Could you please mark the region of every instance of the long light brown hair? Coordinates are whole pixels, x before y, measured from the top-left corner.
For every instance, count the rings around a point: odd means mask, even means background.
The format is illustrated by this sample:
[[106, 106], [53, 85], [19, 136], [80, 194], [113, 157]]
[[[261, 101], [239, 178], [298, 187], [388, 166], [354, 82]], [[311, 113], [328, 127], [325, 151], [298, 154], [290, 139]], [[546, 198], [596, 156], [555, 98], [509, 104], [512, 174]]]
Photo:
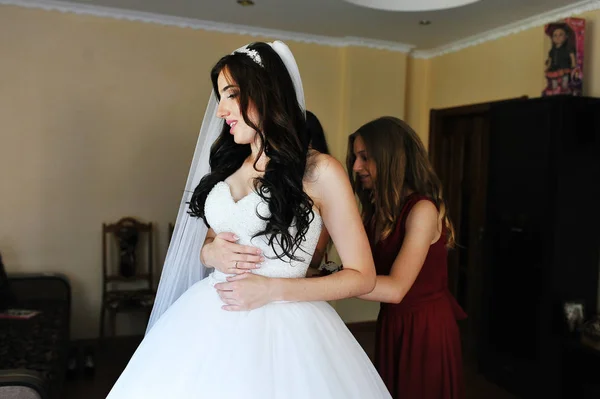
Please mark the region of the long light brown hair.
[[[441, 182], [433, 169], [422, 141], [410, 126], [398, 118], [386, 116], [374, 120], [364, 125], [349, 137], [346, 163], [351, 183], [361, 203], [364, 223], [371, 223], [375, 229], [375, 242], [385, 239], [394, 229], [407, 196], [412, 191], [431, 199], [438, 209], [440, 218], [446, 229], [446, 246], [450, 248], [456, 243], [454, 229], [448, 215]], [[364, 189], [352, 170], [356, 157], [354, 153], [354, 141], [360, 135], [365, 145], [368, 158], [374, 161], [376, 168], [376, 174], [372, 190]]]

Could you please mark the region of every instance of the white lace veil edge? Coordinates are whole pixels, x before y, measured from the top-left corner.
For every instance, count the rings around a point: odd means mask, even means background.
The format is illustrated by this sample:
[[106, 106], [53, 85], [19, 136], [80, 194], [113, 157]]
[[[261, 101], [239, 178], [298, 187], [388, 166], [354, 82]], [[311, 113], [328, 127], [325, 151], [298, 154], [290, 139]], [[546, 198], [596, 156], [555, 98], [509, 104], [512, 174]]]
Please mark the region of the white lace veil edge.
[[208, 230], [202, 219], [190, 217], [188, 204], [195, 188], [203, 176], [209, 172], [209, 166], [210, 148], [220, 133], [224, 121], [216, 117], [217, 101], [213, 92], [210, 97], [195, 149], [194, 155], [181, 201], [174, 229], [163, 267], [156, 297], [146, 332], [147, 333], [164, 312], [190, 287], [196, 282], [201, 280], [208, 275], [208, 270], [200, 261], [200, 251]]
[[[172, 237], [163, 267], [156, 297], [146, 331], [146, 335], [162, 315], [184, 292], [197, 282], [208, 276], [210, 270], [200, 262], [200, 252], [208, 230], [202, 219], [188, 216], [188, 204], [195, 188], [203, 176], [210, 172], [209, 161], [211, 146], [218, 137], [223, 127], [223, 120], [216, 116], [218, 103], [214, 92], [212, 92], [205, 113], [178, 213]], [[276, 41], [270, 44], [283, 61], [293, 81], [298, 102], [302, 110], [306, 110], [303, 88], [299, 70], [294, 57], [287, 45], [280, 41]]]

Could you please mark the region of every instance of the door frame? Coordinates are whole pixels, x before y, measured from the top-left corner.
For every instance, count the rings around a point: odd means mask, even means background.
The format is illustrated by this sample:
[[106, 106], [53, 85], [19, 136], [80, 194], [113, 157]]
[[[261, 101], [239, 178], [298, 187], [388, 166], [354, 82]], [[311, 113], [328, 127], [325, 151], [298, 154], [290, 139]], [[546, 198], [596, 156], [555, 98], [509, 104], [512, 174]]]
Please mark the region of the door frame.
[[[442, 135], [445, 134], [442, 127], [445, 119], [451, 117], [484, 117], [483, 134], [483, 143], [484, 153], [480, 154], [481, 168], [479, 173], [485, 184], [477, 187], [475, 197], [479, 202], [480, 215], [475, 215], [471, 223], [471, 242], [462, 244], [470, 244], [467, 254], [467, 290], [466, 297], [468, 318], [464, 321], [459, 323], [465, 344], [464, 349], [467, 356], [472, 357], [476, 355], [481, 328], [484, 295], [483, 286], [484, 269], [483, 262], [483, 228], [485, 224], [485, 206], [487, 187], [487, 169], [490, 127], [490, 120], [489, 115], [493, 105], [506, 102], [527, 99], [527, 95], [515, 98], [485, 103], [473, 104], [441, 109], [430, 109], [429, 141], [428, 149], [430, 162], [436, 171], [443, 159], [442, 149]], [[457, 290], [460, 273], [458, 267], [449, 268], [448, 272], [457, 274], [449, 277], [449, 282], [455, 282], [449, 289], [455, 295]], [[458, 242], [460, 243], [460, 214], [457, 219], [453, 220]], [[449, 209], [455, 208], [460, 210], [462, 204], [447, 204]], [[454, 197], [452, 193], [444, 193], [444, 198]]]

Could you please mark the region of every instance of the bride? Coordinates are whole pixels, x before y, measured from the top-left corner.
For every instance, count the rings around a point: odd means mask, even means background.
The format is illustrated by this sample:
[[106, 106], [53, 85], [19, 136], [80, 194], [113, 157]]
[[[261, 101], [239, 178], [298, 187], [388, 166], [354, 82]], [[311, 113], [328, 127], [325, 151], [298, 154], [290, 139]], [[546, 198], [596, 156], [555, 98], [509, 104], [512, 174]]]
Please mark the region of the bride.
[[[369, 245], [349, 181], [341, 164], [329, 156], [309, 150], [302, 83], [294, 57], [284, 42], [253, 43], [223, 57], [212, 69], [213, 92], [204, 120], [186, 188], [192, 195], [184, 195], [146, 336], [109, 394], [109, 399], [152, 398], [197, 398], [374, 399], [391, 397], [371, 362], [335, 311], [326, 301], [362, 295], [371, 291], [375, 283], [375, 271]], [[244, 259], [220, 262], [206, 279], [199, 257], [203, 245], [216, 245], [224, 232], [235, 232], [238, 245], [259, 248], [260, 267], [251, 270], [236, 268]], [[344, 264], [343, 271], [325, 277], [304, 279], [323, 227], [327, 228]]]

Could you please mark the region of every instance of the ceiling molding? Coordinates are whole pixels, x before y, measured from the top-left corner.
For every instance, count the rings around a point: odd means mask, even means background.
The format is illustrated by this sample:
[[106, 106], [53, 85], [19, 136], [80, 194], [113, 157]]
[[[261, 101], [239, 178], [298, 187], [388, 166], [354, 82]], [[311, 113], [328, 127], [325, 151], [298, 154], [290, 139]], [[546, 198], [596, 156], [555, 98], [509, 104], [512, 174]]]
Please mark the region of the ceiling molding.
[[481, 44], [485, 42], [494, 40], [532, 28], [541, 26], [554, 21], [571, 16], [581, 14], [586, 12], [600, 9], [600, 1], [596, 0], [585, 0], [528, 18], [498, 28], [429, 50], [417, 50], [412, 52], [411, 57], [416, 58], [427, 59], [458, 51], [463, 49]]
[[143, 12], [104, 7], [93, 5], [71, 3], [62, 1], [40, 0], [0, 0], [0, 4], [62, 12], [123, 20], [157, 24], [167, 26], [172, 26], [197, 30], [214, 31], [224, 33], [264, 37], [288, 41], [292, 41], [337, 47], [358, 46], [404, 53], [408, 53], [415, 47], [408, 44], [354, 37], [336, 37], [316, 35], [271, 29], [267, 29], [249, 26], [223, 23]]

